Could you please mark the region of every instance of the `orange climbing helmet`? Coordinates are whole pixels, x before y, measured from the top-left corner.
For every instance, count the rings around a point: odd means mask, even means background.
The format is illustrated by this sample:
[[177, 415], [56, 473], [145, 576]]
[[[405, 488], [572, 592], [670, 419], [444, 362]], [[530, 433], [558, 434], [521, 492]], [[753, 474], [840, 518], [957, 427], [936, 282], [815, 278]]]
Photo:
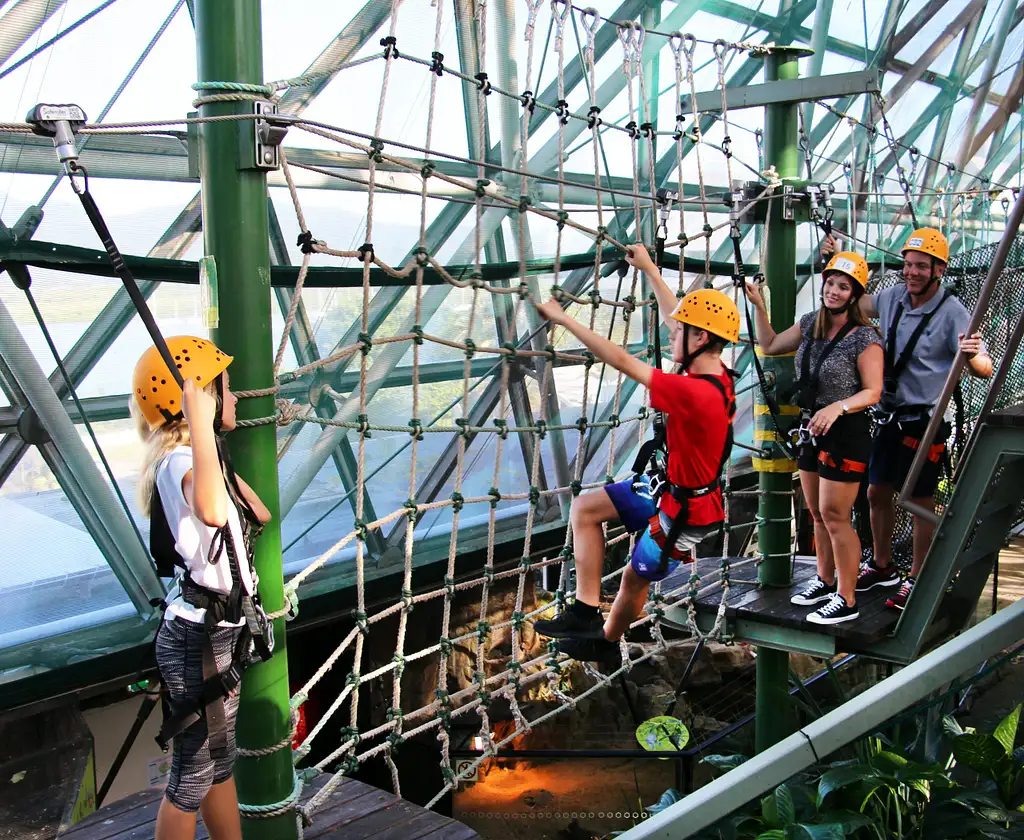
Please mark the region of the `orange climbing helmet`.
[[[152, 430], [180, 418], [182, 410], [182, 389], [176, 382], [156, 346], [150, 346], [135, 365], [133, 376], [133, 396], [140, 411]], [[200, 388], [207, 386], [229, 366], [233, 359], [206, 339], [193, 336], [175, 336], [166, 339], [167, 346], [184, 380], [193, 379]]]
[[730, 342], [738, 341], [740, 319], [736, 304], [724, 293], [711, 289], [699, 289], [685, 295], [671, 316], [674, 320], [706, 331]]
[[823, 274], [833, 271], [837, 271], [847, 275], [860, 285], [862, 290], [866, 289], [869, 273], [868, 265], [864, 257], [854, 252], [844, 251], [834, 254], [824, 269]]
[[949, 256], [949, 247], [947, 239], [939, 230], [932, 228], [922, 228], [913, 231], [908, 238], [901, 252], [904, 254], [908, 251], [917, 251], [931, 256], [936, 259], [948, 264]]

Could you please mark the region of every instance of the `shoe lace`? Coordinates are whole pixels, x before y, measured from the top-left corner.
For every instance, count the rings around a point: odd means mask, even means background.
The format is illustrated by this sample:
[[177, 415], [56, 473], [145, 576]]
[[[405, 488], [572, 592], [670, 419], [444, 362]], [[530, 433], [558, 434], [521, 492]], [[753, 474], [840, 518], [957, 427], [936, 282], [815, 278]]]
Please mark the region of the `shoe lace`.
[[827, 584], [816, 576], [813, 581], [805, 587], [801, 594], [805, 596], [810, 595], [822, 589], [827, 588]]
[[840, 595], [836, 594], [835, 593], [829, 601], [820, 611], [823, 616], [828, 616], [840, 610], [844, 605]]
[[911, 594], [914, 584], [914, 582], [910, 580], [907, 580], [903, 582], [898, 593], [902, 596], [907, 597]]

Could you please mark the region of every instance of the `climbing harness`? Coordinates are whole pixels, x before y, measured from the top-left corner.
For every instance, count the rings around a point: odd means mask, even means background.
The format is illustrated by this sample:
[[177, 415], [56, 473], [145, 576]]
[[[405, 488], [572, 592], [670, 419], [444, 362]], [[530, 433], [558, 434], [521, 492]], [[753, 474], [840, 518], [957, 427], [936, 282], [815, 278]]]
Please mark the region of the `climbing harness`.
[[[211, 755], [216, 758], [227, 754], [228, 738], [223, 700], [236, 688], [246, 667], [256, 658], [264, 662], [273, 655], [273, 628], [260, 604], [258, 594], [247, 595], [242, 584], [237, 550], [229, 523], [216, 530], [210, 549], [211, 562], [217, 563], [222, 552], [227, 555], [232, 585], [230, 593], [225, 596], [194, 583], [187, 570], [178, 583], [185, 602], [206, 610], [203, 655], [203, 694], [201, 700], [174, 705], [164, 695], [164, 720], [156, 741], [166, 751], [171, 739], [205, 717], [209, 728]], [[86, 115], [79, 106], [37, 104], [25, 118], [35, 134], [52, 138], [60, 162], [76, 194], [149, 334], [168, 373], [154, 380], [154, 390], [167, 387], [168, 375], [183, 392], [184, 384], [181, 368], [160, 331], [134, 277], [123, 258], [90, 191], [87, 170], [79, 163], [74, 134], [86, 123]], [[260, 529], [260, 522], [241, 491], [219, 426], [224, 399], [222, 371], [226, 364], [216, 373], [217, 405], [215, 425], [218, 455], [229, 490], [229, 497], [238, 510], [244, 528], [246, 556], [251, 556], [252, 545]], [[186, 568], [176, 546], [156, 486], [153, 487], [150, 549], [160, 576], [174, 577], [176, 567]], [[210, 633], [222, 619], [234, 623], [245, 617], [245, 623], [234, 648], [230, 667], [225, 672], [218, 671]], [[172, 410], [173, 399], [167, 406], [154, 403], [157, 413], [146, 417], [152, 427], [181, 419], [181, 405]], [[164, 609], [168, 601], [158, 598], [152, 605]]]
[[818, 394], [820, 373], [823, 364], [836, 347], [858, 325], [848, 320], [824, 348], [816, 362], [812, 373], [810, 357], [814, 339], [807, 340], [801, 363], [801, 373], [796, 386], [796, 400], [800, 410], [798, 426], [791, 433], [791, 442], [794, 447], [801, 447], [815, 444], [816, 442], [810, 431], [810, 421], [814, 412]]
[[[675, 545], [690, 521], [689, 504], [691, 500], [705, 497], [719, 489], [722, 475], [731, 455], [734, 434], [733, 421], [736, 411], [736, 403], [731, 386], [728, 392], [718, 376], [707, 374], [692, 374], [697, 378], [707, 381], [722, 395], [728, 418], [728, 425], [724, 447], [712, 481], [697, 487], [688, 487], [671, 483], [666, 473], [657, 475], [657, 483], [652, 479], [651, 485], [656, 511], [649, 524], [651, 536], [661, 549], [659, 574], [665, 575], [670, 560], [683, 558]], [[666, 492], [680, 504], [680, 509], [673, 519], [667, 534], [663, 533], [660, 521], [660, 499]], [[725, 368], [731, 384], [734, 377], [733, 371]], [[710, 525], [722, 525], [719, 521]]]
[[[900, 377], [912, 357], [917, 344], [926, 329], [935, 315], [952, 294], [949, 289], [944, 289], [936, 306], [930, 312], [925, 313], [904, 347], [898, 359], [896, 357], [897, 328], [904, 312], [902, 300], [897, 306], [888, 333], [885, 349], [883, 384], [883, 392], [880, 402], [871, 408], [875, 423], [875, 436], [879, 434], [882, 427], [892, 422], [897, 413], [894, 401]], [[923, 406], [923, 411], [930, 412], [930, 406]], [[917, 407], [907, 406], [901, 408], [910, 409]]]

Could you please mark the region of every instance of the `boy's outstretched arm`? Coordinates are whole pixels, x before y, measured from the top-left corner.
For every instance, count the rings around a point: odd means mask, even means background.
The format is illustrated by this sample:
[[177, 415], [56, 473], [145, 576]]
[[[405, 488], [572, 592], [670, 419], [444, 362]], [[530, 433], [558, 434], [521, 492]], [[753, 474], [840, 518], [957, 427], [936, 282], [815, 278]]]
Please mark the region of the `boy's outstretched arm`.
[[552, 323], [566, 328], [577, 338], [600, 360], [610, 365], [632, 379], [649, 388], [652, 376], [653, 368], [630, 354], [627, 350], [580, 324], [565, 312], [557, 301], [552, 299], [542, 304], [537, 302], [536, 307], [541, 315]]

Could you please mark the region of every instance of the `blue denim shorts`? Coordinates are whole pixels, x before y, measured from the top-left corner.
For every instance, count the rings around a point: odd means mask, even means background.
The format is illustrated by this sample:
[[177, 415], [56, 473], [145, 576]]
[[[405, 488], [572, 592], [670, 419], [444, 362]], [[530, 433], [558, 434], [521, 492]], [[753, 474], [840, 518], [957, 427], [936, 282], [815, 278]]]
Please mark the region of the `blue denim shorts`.
[[647, 476], [643, 475], [639, 479], [632, 477], [619, 482], [607, 485], [604, 489], [608, 494], [622, 523], [629, 533], [637, 533], [645, 529], [656, 511], [655, 503], [649, 485]]

